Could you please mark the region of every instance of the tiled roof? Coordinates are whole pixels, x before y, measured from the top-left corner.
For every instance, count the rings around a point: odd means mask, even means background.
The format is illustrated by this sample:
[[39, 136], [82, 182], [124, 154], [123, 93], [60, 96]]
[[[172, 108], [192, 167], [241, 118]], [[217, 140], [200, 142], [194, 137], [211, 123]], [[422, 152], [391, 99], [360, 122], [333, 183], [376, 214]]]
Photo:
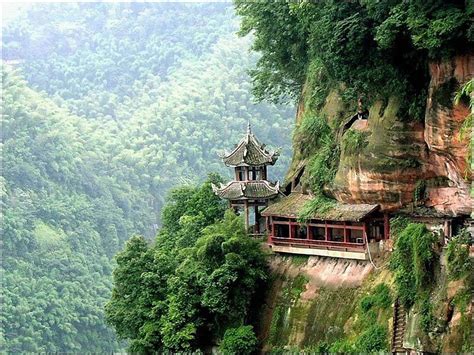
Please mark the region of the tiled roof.
[[222, 185], [219, 187], [212, 185], [213, 190], [219, 197], [230, 200], [257, 199], [261, 199], [272, 198], [276, 196], [279, 192], [279, 183], [272, 184], [265, 180], [259, 180], [257, 181], [232, 181], [225, 185]]
[[[378, 209], [379, 205], [361, 204], [345, 204], [337, 202], [334, 202], [334, 206], [329, 210], [322, 212], [316, 212], [311, 219], [334, 221], [351, 221], [356, 222], [361, 220], [372, 212]], [[272, 204], [261, 212], [262, 216], [277, 216], [291, 218], [298, 218], [305, 204], [313, 199], [313, 196], [301, 193], [293, 193], [288, 196]]]
[[438, 211], [433, 208], [424, 206], [417, 206], [415, 207], [406, 207], [397, 211], [397, 214], [413, 218], [417, 218], [448, 219], [454, 217], [453, 213], [449, 212]]
[[227, 166], [250, 166], [273, 165], [276, 161], [278, 159], [279, 153], [275, 151], [269, 151], [265, 149], [265, 146], [260, 143], [251, 131], [249, 126], [247, 133], [236, 146], [232, 152], [228, 153], [224, 153], [221, 157]]

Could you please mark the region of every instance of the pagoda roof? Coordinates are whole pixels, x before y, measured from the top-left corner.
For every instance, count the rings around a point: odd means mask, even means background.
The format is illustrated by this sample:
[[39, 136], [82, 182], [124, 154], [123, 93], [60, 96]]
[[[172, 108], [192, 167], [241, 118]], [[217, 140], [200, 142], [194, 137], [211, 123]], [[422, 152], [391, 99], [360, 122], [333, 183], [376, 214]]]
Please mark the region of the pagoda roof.
[[221, 157], [224, 162], [227, 166], [253, 166], [272, 165], [277, 161], [279, 154], [277, 151], [270, 151], [266, 149], [264, 144], [261, 144], [252, 132], [249, 123], [247, 132], [244, 136], [230, 153], [225, 152]]
[[266, 180], [256, 180], [252, 181], [232, 181], [224, 185], [222, 184], [218, 187], [213, 184], [212, 189], [219, 197], [230, 200], [262, 199], [272, 198], [279, 194], [279, 183], [277, 182], [272, 184]]
[[[329, 209], [321, 212], [315, 212], [311, 218], [309, 219], [335, 221], [345, 221], [358, 222], [379, 208], [379, 205], [367, 204], [346, 204], [335, 201], [333, 206]], [[290, 218], [298, 218], [305, 205], [315, 197], [311, 195], [294, 192], [269, 206], [260, 214], [263, 216], [276, 216]]]

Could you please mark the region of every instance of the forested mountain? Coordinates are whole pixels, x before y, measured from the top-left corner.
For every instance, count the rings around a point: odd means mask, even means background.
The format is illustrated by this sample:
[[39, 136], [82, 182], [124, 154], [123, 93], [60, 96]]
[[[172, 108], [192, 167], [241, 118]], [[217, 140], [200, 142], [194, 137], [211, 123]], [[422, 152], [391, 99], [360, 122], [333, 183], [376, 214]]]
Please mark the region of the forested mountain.
[[3, 299], [1, 347], [8, 351], [113, 351], [121, 348], [112, 332], [104, 323], [103, 306], [110, 297], [112, 258], [132, 234], [140, 234], [151, 239], [160, 223], [160, 212], [168, 191], [176, 185], [199, 183], [211, 170], [227, 174], [217, 155], [219, 150], [229, 148], [240, 138], [248, 120], [262, 141], [283, 149], [273, 177], [281, 178], [289, 161], [290, 153], [288, 135], [293, 121], [291, 108], [265, 104], [254, 105], [250, 92], [251, 84], [246, 72], [257, 60], [248, 50], [251, 39], [240, 39], [234, 34], [239, 25], [229, 4], [42, 4], [33, 7], [3, 28], [3, 89], [2, 142], [3, 171], [2, 175]]

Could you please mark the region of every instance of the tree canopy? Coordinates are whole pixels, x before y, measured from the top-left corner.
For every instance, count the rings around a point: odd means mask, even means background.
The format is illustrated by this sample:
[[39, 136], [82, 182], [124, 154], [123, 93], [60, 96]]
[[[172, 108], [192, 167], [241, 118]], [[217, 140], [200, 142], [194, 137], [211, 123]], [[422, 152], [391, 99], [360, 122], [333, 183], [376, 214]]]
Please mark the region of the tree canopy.
[[[176, 237], [172, 240], [184, 248], [193, 247], [195, 240], [187, 237], [223, 215], [221, 209], [200, 214], [205, 200], [194, 194], [195, 211], [190, 209], [181, 220], [184, 230], [173, 226], [181, 205], [167, 208], [161, 216], [167, 193], [175, 186], [185, 185], [183, 192], [204, 181], [209, 171], [230, 174], [216, 154], [239, 140], [249, 120], [260, 139], [270, 145], [283, 147], [282, 156], [274, 169], [275, 178], [282, 176], [290, 156], [287, 133], [293, 119], [292, 108], [266, 104], [254, 104], [250, 92], [251, 83], [246, 71], [257, 59], [248, 50], [251, 39], [238, 39], [234, 33], [238, 26], [230, 4], [138, 4], [75, 3], [71, 4], [34, 4], [17, 20], [4, 24], [2, 42], [3, 49], [2, 174], [1, 183], [3, 262], [1, 349], [7, 352], [111, 352], [120, 350], [125, 346], [117, 340], [113, 330], [105, 324], [103, 307], [111, 295], [112, 283], [113, 257], [133, 234], [142, 235], [148, 243], [162, 226]], [[139, 331], [149, 334], [154, 330], [146, 327]]]
[[114, 271], [114, 286], [111, 299], [106, 307], [106, 319], [114, 327], [121, 338], [130, 339], [130, 352], [163, 351], [193, 351], [207, 349], [223, 337], [226, 329], [244, 324], [249, 318], [249, 311], [257, 291], [267, 278], [267, 266], [259, 242], [247, 237], [242, 219], [229, 210], [224, 214], [223, 203], [213, 194], [209, 181], [199, 188], [181, 188], [174, 190], [164, 210], [165, 217], [162, 229], [153, 245], [149, 247], [143, 237], [135, 237], [128, 241], [124, 250], [117, 255], [117, 267]]
[[427, 60], [445, 58], [470, 49], [474, 43], [473, 0], [387, 1], [368, 0], [356, 1], [312, 1], [252, 2], [236, 0], [236, 11], [242, 18], [240, 35], [252, 33], [255, 37], [253, 49], [262, 54], [252, 74], [255, 95], [260, 99], [279, 100], [283, 97], [299, 98], [306, 80], [319, 80], [315, 92], [320, 104], [329, 87], [337, 88], [343, 82], [343, 97], [353, 100], [364, 96], [367, 100], [385, 98], [391, 95], [399, 96], [405, 106], [405, 115], [417, 119], [424, 113], [417, 107], [424, 107], [425, 92], [428, 79]]

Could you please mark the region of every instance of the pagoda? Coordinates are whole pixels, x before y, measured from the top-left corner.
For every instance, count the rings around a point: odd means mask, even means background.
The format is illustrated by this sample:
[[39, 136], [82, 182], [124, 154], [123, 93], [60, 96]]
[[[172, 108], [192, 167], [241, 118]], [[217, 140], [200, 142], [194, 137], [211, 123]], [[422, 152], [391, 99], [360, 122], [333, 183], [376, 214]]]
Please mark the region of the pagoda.
[[[278, 158], [279, 154], [277, 151], [270, 151], [266, 149], [264, 145], [260, 143], [252, 132], [249, 122], [246, 134], [230, 153], [225, 152], [221, 157], [225, 165], [230, 167], [234, 167], [235, 173], [234, 179], [226, 184], [222, 184], [218, 187], [214, 185], [212, 187], [216, 195], [229, 201], [229, 206], [238, 212], [243, 210], [245, 217], [245, 225], [248, 232], [251, 224], [250, 218], [253, 217], [253, 234], [259, 234], [264, 231], [260, 228], [264, 225], [259, 223], [261, 218], [260, 214], [260, 210], [268, 206], [268, 201], [274, 198], [280, 194], [279, 182], [272, 183], [267, 180], [267, 165], [274, 165]], [[250, 210], [253, 210], [253, 216], [251, 216]]]

